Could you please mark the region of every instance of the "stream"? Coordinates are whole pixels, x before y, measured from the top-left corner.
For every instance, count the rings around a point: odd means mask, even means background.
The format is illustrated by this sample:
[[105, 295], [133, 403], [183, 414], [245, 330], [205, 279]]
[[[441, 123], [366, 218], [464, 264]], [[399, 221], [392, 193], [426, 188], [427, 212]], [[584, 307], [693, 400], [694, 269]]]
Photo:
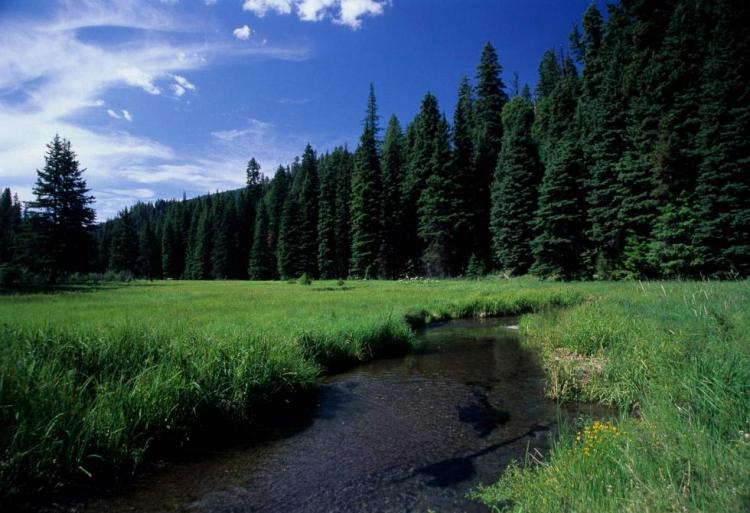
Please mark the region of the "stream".
[[372, 361], [347, 372], [323, 378], [316, 403], [295, 422], [278, 429], [258, 441], [212, 451], [197, 458], [168, 463], [144, 473], [119, 490], [87, 502], [74, 511], [226, 512], [422, 512], [487, 511], [483, 505], [466, 498], [467, 492], [481, 484], [495, 483], [510, 460], [522, 460], [528, 451], [546, 451], [560, 417], [580, 414], [580, 408], [564, 412], [543, 396], [543, 372], [535, 356], [520, 346], [514, 319], [454, 320], [433, 325], [418, 332], [418, 347], [406, 356]]

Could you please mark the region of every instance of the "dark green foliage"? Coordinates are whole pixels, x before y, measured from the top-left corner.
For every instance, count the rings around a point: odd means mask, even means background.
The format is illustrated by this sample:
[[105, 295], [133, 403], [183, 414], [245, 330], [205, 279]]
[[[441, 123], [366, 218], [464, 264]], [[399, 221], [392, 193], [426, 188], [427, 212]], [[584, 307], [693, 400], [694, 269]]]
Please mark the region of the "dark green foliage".
[[298, 271], [313, 277], [318, 276], [317, 263], [318, 244], [317, 240], [319, 189], [319, 180], [317, 166], [317, 158], [309, 143], [304, 152], [300, 168], [299, 180], [300, 180], [298, 201], [300, 206], [300, 236], [298, 249], [299, 265]]
[[320, 193], [318, 227], [318, 264], [319, 274], [322, 279], [330, 279], [337, 276], [336, 267], [336, 170], [332, 167], [329, 155], [323, 155], [319, 160], [320, 180]]
[[699, 152], [702, 158], [696, 192], [698, 222], [694, 238], [699, 268], [703, 273], [724, 276], [735, 273], [746, 277], [750, 271], [750, 88], [747, 78], [750, 74], [750, 8], [746, 2], [725, 0], [716, 4], [714, 10], [717, 22], [711, 38], [703, 73], [705, 83], [702, 91], [703, 101], [700, 112]]
[[491, 185], [501, 145], [502, 135], [502, 109], [508, 99], [501, 76], [502, 68], [499, 63], [497, 53], [491, 44], [487, 43], [482, 52], [476, 75], [477, 80], [475, 108], [475, 170], [473, 203], [474, 207], [474, 240], [477, 256], [483, 259], [489, 256], [490, 246], [489, 220], [491, 204]]
[[211, 259], [212, 251], [212, 216], [210, 206], [210, 197], [203, 204], [204, 208], [196, 208], [193, 215], [192, 227], [188, 241], [184, 275], [184, 279], [200, 280], [211, 279], [212, 263]]
[[428, 276], [448, 276], [461, 273], [456, 263], [456, 237], [461, 215], [458, 209], [456, 176], [450, 168], [451, 154], [447, 121], [443, 115], [438, 121], [431, 146], [431, 154], [427, 166], [426, 186], [419, 198], [419, 222], [418, 233], [424, 244], [422, 259], [423, 269]]
[[534, 228], [537, 234], [532, 243], [534, 262], [530, 271], [540, 276], [567, 279], [581, 278], [584, 274], [584, 264], [582, 256], [585, 245], [583, 230], [585, 223], [585, 209], [583, 189], [583, 179], [584, 171], [581, 164], [581, 153], [572, 137], [568, 136], [559, 141], [557, 150], [549, 159], [539, 194], [539, 207], [536, 213]]
[[120, 213], [114, 224], [112, 232], [109, 266], [110, 269], [117, 272], [125, 271], [135, 274], [137, 267], [137, 263], [139, 254], [138, 237], [132, 217], [131, 213], [127, 209]]
[[151, 223], [147, 221], [139, 236], [139, 242], [138, 255], [136, 263], [137, 275], [151, 279], [161, 278], [162, 274], [161, 246]]
[[390, 118], [383, 143], [381, 161], [383, 191], [381, 209], [382, 239], [380, 251], [380, 276], [387, 278], [394, 278], [399, 275], [403, 266], [403, 256], [400, 248], [403, 235], [403, 222], [402, 187], [405, 173], [404, 150], [404, 138], [398, 118], [394, 115]]
[[33, 233], [33, 240], [26, 240], [36, 248], [26, 253], [26, 257], [35, 260], [28, 263], [30, 267], [37, 267], [48, 273], [51, 281], [55, 281], [60, 274], [87, 270], [90, 264], [89, 259], [92, 248], [91, 228], [96, 217], [91, 205], [95, 199], [90, 195], [75, 153], [72, 151], [70, 142], [56, 135], [48, 145], [44, 168], [37, 171], [37, 178], [33, 191], [36, 199], [28, 203], [29, 215], [35, 217]]
[[476, 213], [474, 206], [475, 153], [473, 136], [474, 130], [474, 106], [473, 89], [465, 77], [459, 87], [456, 108], [454, 112], [452, 132], [453, 148], [451, 165], [451, 171], [454, 175], [456, 224], [455, 226], [453, 271], [460, 273], [465, 267], [474, 250], [472, 236]]
[[530, 243], [533, 238], [532, 221], [536, 210], [538, 189], [542, 174], [541, 167], [531, 133], [534, 115], [532, 102], [520, 96], [516, 96], [503, 108], [503, 143], [493, 183], [491, 227], [493, 238], [493, 258], [498, 268], [514, 274], [523, 274], [527, 272], [533, 261]]
[[14, 250], [16, 242], [16, 238], [20, 229], [22, 220], [21, 215], [21, 206], [17, 196], [12, 196], [10, 188], [5, 188], [0, 196], [0, 265], [8, 263], [12, 261], [14, 256]]
[[258, 203], [255, 219], [254, 235], [248, 269], [248, 275], [250, 280], [269, 280], [276, 277], [276, 264], [270, 238], [268, 207], [264, 200]]
[[172, 208], [168, 210], [163, 230], [162, 241], [162, 269], [165, 277], [169, 278], [178, 279], [183, 275], [185, 266], [186, 240], [184, 235], [186, 227], [182, 223], [183, 216], [181, 212], [182, 208], [182, 204], [174, 204]]
[[350, 274], [356, 278], [375, 277], [378, 271], [377, 261], [382, 239], [381, 222], [381, 208], [382, 190], [380, 164], [378, 152], [378, 117], [374, 90], [371, 84], [368, 101], [367, 112], [359, 145], [355, 153], [352, 180], [351, 214], [352, 222], [352, 249], [350, 267]]

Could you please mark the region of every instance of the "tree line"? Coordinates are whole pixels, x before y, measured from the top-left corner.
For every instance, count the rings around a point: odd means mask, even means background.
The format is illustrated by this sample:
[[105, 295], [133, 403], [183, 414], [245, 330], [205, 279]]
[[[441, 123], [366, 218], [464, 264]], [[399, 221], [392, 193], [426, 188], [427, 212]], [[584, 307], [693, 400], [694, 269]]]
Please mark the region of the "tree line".
[[[97, 271], [125, 271], [149, 278], [240, 279], [379, 277], [480, 275], [490, 270], [568, 279], [747, 276], [750, 271], [750, 105], [750, 44], [748, 6], [740, 0], [623, 0], [607, 7], [606, 19], [593, 3], [571, 32], [567, 49], [549, 49], [541, 59], [537, 84], [533, 91], [516, 83], [506, 88], [496, 50], [488, 43], [483, 49], [474, 79], [460, 81], [453, 117], [449, 120], [432, 93], [425, 94], [417, 115], [404, 127], [394, 115], [381, 127], [374, 90], [371, 85], [359, 143], [353, 152], [342, 146], [318, 156], [310, 145], [289, 166], [280, 166], [272, 178], [264, 177], [256, 160], [248, 162], [246, 188], [187, 200], [140, 203], [86, 232], [93, 233], [90, 259], [73, 259]], [[7, 189], [2, 198], [2, 262], [9, 262], [18, 232], [34, 233], [33, 224], [46, 207], [42, 200], [29, 203], [23, 215]], [[51, 257], [58, 271], [67, 270], [64, 255]], [[79, 224], [89, 226], [92, 219], [79, 213]]]

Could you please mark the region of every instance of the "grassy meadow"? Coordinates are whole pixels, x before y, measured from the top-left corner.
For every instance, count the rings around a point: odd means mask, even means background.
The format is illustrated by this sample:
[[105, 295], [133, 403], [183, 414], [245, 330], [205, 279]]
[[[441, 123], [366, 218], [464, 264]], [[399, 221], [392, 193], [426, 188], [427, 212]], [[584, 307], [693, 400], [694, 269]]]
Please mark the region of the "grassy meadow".
[[547, 373], [547, 394], [561, 401], [597, 401], [620, 407], [622, 414], [616, 424], [572, 426], [560, 435], [551, 454], [543, 459], [533, 455], [504, 474], [497, 484], [477, 491], [475, 496], [498, 511], [747, 511], [750, 499], [750, 421], [750, 282], [548, 283], [522, 277], [514, 280], [382, 281], [315, 282], [311, 285], [277, 282], [143, 282], [56, 293], [0, 296], [0, 490], [5, 496], [94, 474], [104, 467], [129, 468], [143, 460], [152, 448], [185, 440], [205, 419], [250, 420], [260, 404], [313, 388], [320, 372], [409, 347], [413, 327], [434, 319], [486, 315], [520, 315], [523, 343], [538, 349]]

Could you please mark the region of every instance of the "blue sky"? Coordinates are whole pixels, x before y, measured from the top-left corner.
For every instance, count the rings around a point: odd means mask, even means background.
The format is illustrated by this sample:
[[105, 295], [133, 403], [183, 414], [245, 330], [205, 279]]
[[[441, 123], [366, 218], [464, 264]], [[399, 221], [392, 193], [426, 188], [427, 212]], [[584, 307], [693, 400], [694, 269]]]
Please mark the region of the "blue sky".
[[415, 113], [425, 92], [432, 91], [450, 117], [461, 76], [472, 77], [484, 42], [489, 41], [497, 48], [508, 87], [515, 71], [522, 82], [535, 83], [538, 63], [545, 49], [565, 44], [573, 23], [577, 23], [590, 0], [60, 0], [0, 0], [0, 186], [17, 190], [24, 201], [30, 199], [36, 168], [42, 167], [45, 144], [58, 132], [72, 141], [97, 201], [98, 218], [104, 220], [135, 201], [190, 196], [242, 186], [246, 161], [254, 155], [268, 174], [300, 153], [308, 141], [320, 152], [339, 144], [356, 145], [370, 81], [374, 83], [383, 125], [392, 112], [405, 124]]

